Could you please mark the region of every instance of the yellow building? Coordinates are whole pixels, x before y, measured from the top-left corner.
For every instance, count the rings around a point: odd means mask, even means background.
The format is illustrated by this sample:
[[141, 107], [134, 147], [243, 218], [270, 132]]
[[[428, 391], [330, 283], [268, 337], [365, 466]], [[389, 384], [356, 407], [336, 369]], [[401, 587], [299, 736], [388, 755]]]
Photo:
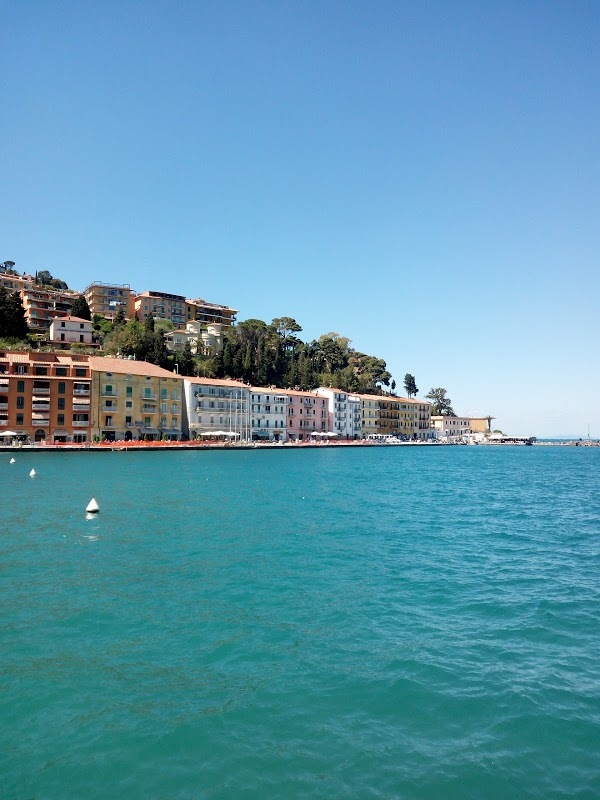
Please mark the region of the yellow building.
[[480, 418], [469, 418], [470, 426], [470, 431], [473, 433], [487, 433], [491, 432], [491, 423], [494, 418], [490, 416], [486, 417]]
[[182, 431], [183, 395], [183, 380], [178, 375], [146, 362], [125, 359], [91, 356], [89, 360], [92, 390], [92, 436], [111, 441], [117, 440], [162, 439], [180, 439]]

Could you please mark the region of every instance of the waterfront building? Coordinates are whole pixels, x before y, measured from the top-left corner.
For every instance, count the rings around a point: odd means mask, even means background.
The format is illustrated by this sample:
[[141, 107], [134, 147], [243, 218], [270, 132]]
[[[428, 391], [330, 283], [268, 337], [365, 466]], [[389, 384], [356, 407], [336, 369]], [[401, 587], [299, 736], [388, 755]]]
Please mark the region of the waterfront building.
[[224, 431], [232, 441], [251, 441], [250, 402], [250, 388], [240, 381], [203, 378], [204, 377], [187, 377], [183, 379], [184, 403], [184, 433], [191, 439], [208, 438]]
[[187, 320], [201, 322], [206, 326], [210, 324], [218, 324], [225, 328], [232, 327], [235, 323], [238, 310], [224, 305], [210, 303], [198, 297], [196, 300], [186, 300], [186, 310]]
[[484, 434], [491, 433], [491, 423], [494, 417], [488, 416], [486, 417], [469, 417], [470, 427], [471, 433], [482, 433]]
[[435, 436], [431, 428], [431, 403], [421, 400], [412, 398], [408, 399], [402, 401], [412, 406], [413, 426], [413, 438], [421, 440], [426, 440]]
[[167, 331], [164, 335], [167, 349], [171, 352], [180, 352], [185, 348], [186, 342], [190, 343], [192, 353], [210, 356], [215, 355], [222, 350], [223, 342], [222, 326], [217, 323], [206, 325], [199, 322], [187, 322], [185, 329], [178, 329], [171, 331]]
[[288, 397], [282, 390], [275, 387], [250, 387], [251, 399], [250, 419], [251, 423], [251, 436], [253, 441], [287, 441], [287, 409]]
[[128, 284], [113, 284], [96, 281], [87, 286], [82, 293], [88, 304], [92, 315], [100, 315], [112, 321], [122, 308], [126, 320], [133, 318], [135, 311], [135, 293]]
[[52, 320], [57, 317], [65, 317], [69, 315], [74, 301], [79, 297], [79, 293], [72, 291], [64, 291], [52, 290], [33, 285], [21, 289], [21, 300], [24, 308], [27, 325], [32, 333], [48, 334]]
[[342, 439], [352, 440], [361, 438], [362, 434], [361, 409], [361, 401], [358, 395], [346, 392], [336, 388], [328, 387], [319, 387], [313, 391], [318, 396], [326, 398], [328, 402], [328, 431], [335, 433]]
[[138, 318], [141, 322], [145, 322], [146, 318], [151, 315], [156, 319], [163, 319], [171, 321], [177, 327], [183, 326], [186, 322], [186, 298], [181, 295], [167, 293], [148, 290], [137, 295], [135, 299], [135, 312]]
[[183, 379], [174, 373], [149, 363], [128, 359], [89, 356], [92, 385], [92, 435], [108, 441], [141, 439], [156, 440], [163, 438], [174, 440], [180, 439], [182, 434], [183, 392]]
[[312, 392], [287, 389], [281, 391], [287, 398], [287, 440], [292, 441], [309, 441], [312, 432], [326, 432], [328, 428], [329, 415], [327, 397], [318, 397]]
[[0, 431], [14, 431], [18, 439], [39, 442], [87, 442], [90, 437], [90, 412], [91, 384], [88, 356], [64, 353], [26, 352], [7, 352], [0, 352]]
[[78, 343], [93, 347], [92, 340], [92, 322], [84, 319], [72, 316], [66, 316], [53, 319], [50, 325], [49, 334], [51, 343], [66, 348], [72, 343]]
[[471, 432], [471, 420], [467, 417], [462, 417], [442, 415], [433, 415], [431, 418], [431, 426], [436, 438], [445, 441], [461, 441], [466, 440]]

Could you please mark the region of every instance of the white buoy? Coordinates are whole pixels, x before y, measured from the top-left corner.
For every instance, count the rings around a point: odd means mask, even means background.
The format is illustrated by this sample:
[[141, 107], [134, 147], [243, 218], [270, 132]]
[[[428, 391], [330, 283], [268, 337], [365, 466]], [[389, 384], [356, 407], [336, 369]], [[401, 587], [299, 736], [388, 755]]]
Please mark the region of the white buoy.
[[99, 506], [95, 498], [92, 498], [86, 508], [86, 512], [91, 513], [96, 513], [100, 511]]
[[15, 459], [13, 458], [11, 458], [9, 463], [11, 464], [15, 463]]
[[36, 472], [35, 469], [32, 468], [29, 474], [30, 477], [34, 477], [36, 476]]

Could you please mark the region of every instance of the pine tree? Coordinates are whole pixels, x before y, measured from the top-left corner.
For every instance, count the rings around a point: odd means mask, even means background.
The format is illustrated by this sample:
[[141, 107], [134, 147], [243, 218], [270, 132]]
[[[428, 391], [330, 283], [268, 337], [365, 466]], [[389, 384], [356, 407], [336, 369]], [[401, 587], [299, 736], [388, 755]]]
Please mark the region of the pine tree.
[[85, 320], [91, 320], [91, 312], [88, 303], [83, 295], [79, 295], [73, 303], [71, 310], [71, 315]]
[[144, 327], [146, 332], [154, 333], [155, 329], [155, 322], [154, 318], [152, 314], [149, 314], [146, 319], [145, 322]]

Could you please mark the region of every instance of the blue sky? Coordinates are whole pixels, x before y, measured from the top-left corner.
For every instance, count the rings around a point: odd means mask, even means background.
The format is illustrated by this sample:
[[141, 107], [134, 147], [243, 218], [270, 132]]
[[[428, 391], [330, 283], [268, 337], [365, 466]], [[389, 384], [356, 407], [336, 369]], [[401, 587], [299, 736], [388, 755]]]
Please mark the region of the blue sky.
[[399, 385], [407, 371], [415, 374], [422, 396], [433, 386], [445, 386], [458, 413], [494, 414], [501, 429], [517, 434], [576, 434], [600, 437], [600, 371], [598, 365], [600, 126], [600, 5], [595, 2], [402, 3], [314, 2], [5, 2], [0, 9], [3, 124], [1, 130], [0, 260], [11, 259], [23, 270], [47, 269], [77, 289], [94, 280], [126, 282], [140, 292], [151, 287], [239, 307], [239, 319], [294, 316], [309, 340], [331, 330], [351, 338], [356, 349], [385, 358]]

